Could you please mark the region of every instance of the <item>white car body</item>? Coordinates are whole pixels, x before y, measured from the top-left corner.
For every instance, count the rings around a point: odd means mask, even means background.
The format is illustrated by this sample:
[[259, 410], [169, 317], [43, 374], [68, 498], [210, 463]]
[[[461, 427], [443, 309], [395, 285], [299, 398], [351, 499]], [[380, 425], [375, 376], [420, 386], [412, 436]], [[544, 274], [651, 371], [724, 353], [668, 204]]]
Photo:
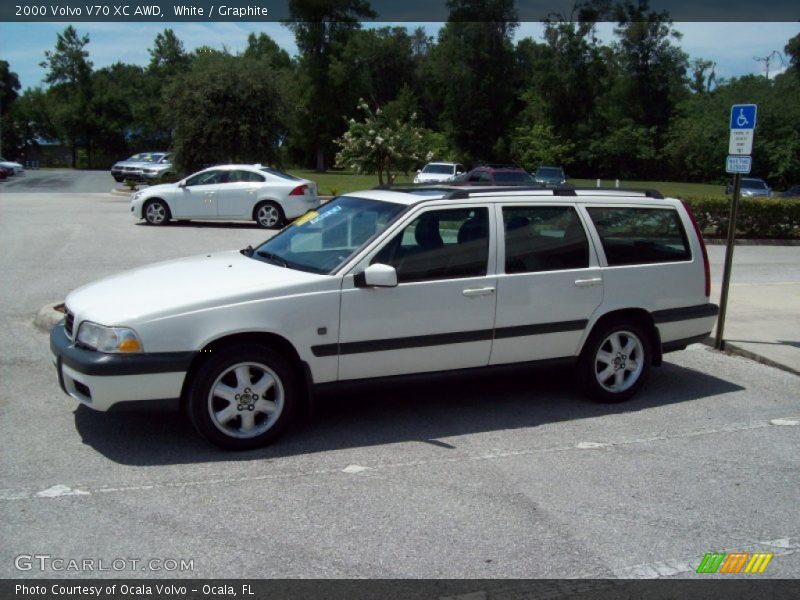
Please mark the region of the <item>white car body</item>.
[[268, 203], [278, 207], [283, 215], [272, 225], [279, 226], [286, 220], [295, 218], [320, 205], [315, 182], [284, 174], [258, 165], [222, 165], [209, 168], [194, 174], [178, 182], [151, 186], [133, 195], [130, 210], [135, 219], [147, 219], [147, 205], [156, 200], [164, 202], [168, 209], [167, 218], [194, 220], [256, 220], [256, 213], [259, 206]]
[[418, 171], [413, 181], [415, 183], [439, 183], [452, 181], [456, 176], [465, 172], [463, 165], [451, 162], [432, 162], [427, 164], [422, 169]]
[[14, 161], [10, 161], [0, 157], [0, 166], [10, 170], [12, 175], [18, 175], [24, 173], [24, 169], [23, 165], [19, 163]]
[[[51, 347], [64, 391], [85, 405], [102, 412], [135, 401], [176, 400], [187, 395], [198, 361], [206, 360], [211, 348], [219, 359], [229, 340], [245, 335], [277, 348], [305, 374], [307, 386], [354, 380], [554, 360], [577, 362], [596, 331], [616, 319], [628, 319], [647, 330], [654, 365], [660, 363], [661, 353], [684, 348], [710, 334], [718, 308], [709, 302], [708, 258], [691, 216], [679, 200], [618, 191], [578, 191], [569, 197], [550, 190], [483, 191], [477, 188], [436, 197], [376, 189], [347, 195], [352, 199], [396, 206], [399, 212], [380, 233], [369, 237], [329, 273], [313, 273], [271, 264], [237, 252], [204, 255], [156, 264], [115, 275], [77, 289], [66, 298], [68, 324], [55, 327], [51, 335]], [[482, 273], [396, 283], [404, 268], [374, 262], [414, 225], [415, 237], [426, 218], [460, 211], [486, 217], [486, 249]], [[592, 220], [604, 211], [669, 218], [681, 232], [683, 257], [665, 262], [615, 266], [605, 252], [603, 228]], [[586, 255], [579, 267], [516, 271], [510, 267], [512, 224], [506, 217], [523, 211], [564, 213], [574, 220], [561, 239], [545, 229], [540, 241], [565, 244], [570, 226]], [[141, 341], [142, 353], [130, 356], [106, 354], [77, 346], [76, 339], [84, 322], [132, 329]], [[334, 213], [341, 198], [284, 230], [264, 246], [283, 236], [300, 236], [299, 229]], [[468, 236], [461, 237], [469, 218], [459, 230], [450, 232], [444, 247], [470, 253]]]

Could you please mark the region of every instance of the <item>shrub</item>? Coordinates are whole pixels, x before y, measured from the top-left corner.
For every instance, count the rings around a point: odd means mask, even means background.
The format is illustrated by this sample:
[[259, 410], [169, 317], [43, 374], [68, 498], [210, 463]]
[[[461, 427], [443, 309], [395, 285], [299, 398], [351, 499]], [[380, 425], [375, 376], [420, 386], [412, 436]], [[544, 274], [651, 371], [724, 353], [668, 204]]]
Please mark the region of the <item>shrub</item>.
[[[760, 198], [741, 198], [737, 216], [737, 236], [749, 238], [800, 238], [800, 199], [790, 198], [765, 199]], [[731, 198], [717, 196], [687, 196], [682, 198], [691, 208], [704, 235], [711, 237], [727, 237]]]

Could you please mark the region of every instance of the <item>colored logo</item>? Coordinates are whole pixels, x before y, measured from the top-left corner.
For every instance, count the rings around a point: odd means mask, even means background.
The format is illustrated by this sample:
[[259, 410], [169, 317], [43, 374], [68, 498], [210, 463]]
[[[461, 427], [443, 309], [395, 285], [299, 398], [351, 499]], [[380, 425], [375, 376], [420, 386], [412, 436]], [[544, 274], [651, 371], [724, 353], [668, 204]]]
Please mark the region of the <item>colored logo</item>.
[[760, 574], [764, 572], [767, 566], [773, 557], [773, 553], [757, 553], [737, 552], [735, 553], [706, 553], [703, 559], [697, 569], [696, 573], [707, 574], [719, 573], [726, 574], [737, 574], [741, 573], [752, 574]]

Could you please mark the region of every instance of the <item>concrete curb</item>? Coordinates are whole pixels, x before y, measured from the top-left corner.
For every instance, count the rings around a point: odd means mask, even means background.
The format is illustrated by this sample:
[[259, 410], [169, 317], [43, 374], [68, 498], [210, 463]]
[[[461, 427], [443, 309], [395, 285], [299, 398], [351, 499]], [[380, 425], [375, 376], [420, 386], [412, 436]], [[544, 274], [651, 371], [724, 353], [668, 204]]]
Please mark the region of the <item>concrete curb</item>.
[[65, 317], [64, 312], [58, 310], [58, 308], [63, 308], [63, 302], [56, 302], [58, 303], [49, 304], [41, 308], [38, 312], [34, 320], [34, 325], [39, 329], [47, 333], [59, 322]]
[[129, 197], [136, 192], [131, 192], [127, 190], [112, 189], [110, 192], [112, 195]]
[[[800, 372], [786, 365], [777, 362], [758, 354], [740, 347], [733, 343], [725, 341], [723, 352], [732, 355], [736, 355], [792, 374], [800, 376]], [[714, 349], [715, 341], [714, 337], [707, 337], [702, 343]]]

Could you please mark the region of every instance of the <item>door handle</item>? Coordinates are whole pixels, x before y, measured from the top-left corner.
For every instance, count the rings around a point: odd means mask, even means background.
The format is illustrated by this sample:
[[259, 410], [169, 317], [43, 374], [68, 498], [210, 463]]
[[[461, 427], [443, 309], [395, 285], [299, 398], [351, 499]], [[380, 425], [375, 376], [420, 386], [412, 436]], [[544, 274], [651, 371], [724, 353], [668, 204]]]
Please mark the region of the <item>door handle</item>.
[[481, 288], [468, 288], [463, 290], [462, 294], [467, 297], [474, 297], [488, 295], [492, 294], [496, 291], [494, 287], [485, 287]]
[[602, 278], [598, 277], [594, 278], [584, 279], [579, 279], [574, 281], [575, 286], [580, 287], [589, 287], [593, 286], [602, 285]]

